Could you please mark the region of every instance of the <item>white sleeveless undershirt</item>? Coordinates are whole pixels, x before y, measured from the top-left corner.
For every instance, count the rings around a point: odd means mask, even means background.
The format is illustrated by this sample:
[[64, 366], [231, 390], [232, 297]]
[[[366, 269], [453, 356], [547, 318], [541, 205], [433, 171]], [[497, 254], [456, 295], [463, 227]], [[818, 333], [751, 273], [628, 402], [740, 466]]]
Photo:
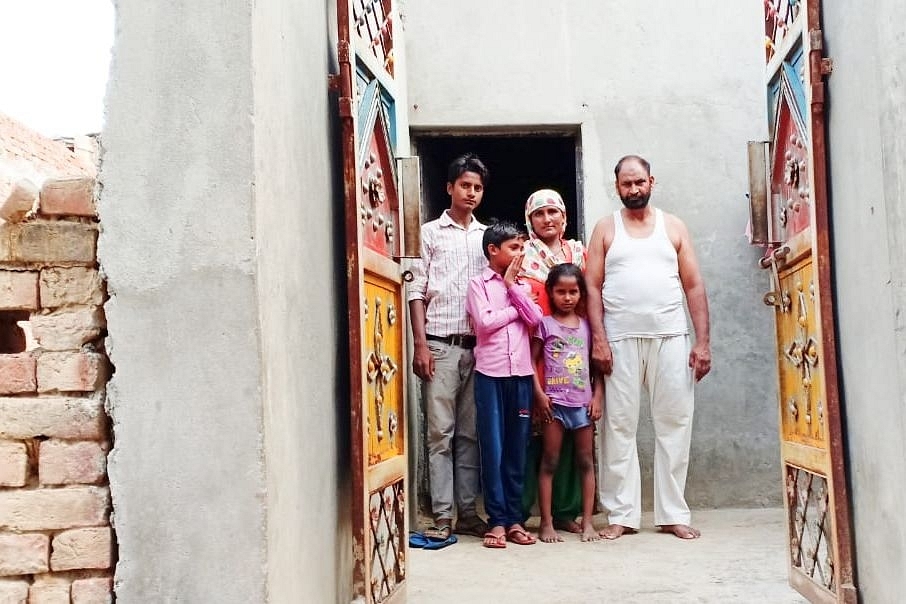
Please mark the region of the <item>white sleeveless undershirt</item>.
[[677, 253], [667, 234], [662, 210], [655, 208], [655, 223], [653, 231], [647, 238], [634, 238], [626, 232], [620, 210], [614, 213], [614, 237], [605, 257], [605, 280], [603, 286], [604, 321], [608, 340], [613, 341], [634, 337], [644, 338], [674, 336], [688, 333], [688, 324], [683, 304], [684, 296], [678, 270]]

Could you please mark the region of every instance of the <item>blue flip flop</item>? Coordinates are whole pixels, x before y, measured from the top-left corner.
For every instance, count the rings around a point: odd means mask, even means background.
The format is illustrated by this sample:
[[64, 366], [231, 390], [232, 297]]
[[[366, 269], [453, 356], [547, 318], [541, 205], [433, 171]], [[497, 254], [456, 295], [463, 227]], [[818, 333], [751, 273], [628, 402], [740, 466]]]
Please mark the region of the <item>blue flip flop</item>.
[[422, 547], [425, 550], [437, 550], [441, 549], [458, 542], [458, 538], [454, 535], [450, 535], [446, 540], [433, 540], [429, 539], [427, 544]]
[[409, 546], [413, 548], [424, 548], [432, 542], [423, 534], [414, 531], [409, 533]]

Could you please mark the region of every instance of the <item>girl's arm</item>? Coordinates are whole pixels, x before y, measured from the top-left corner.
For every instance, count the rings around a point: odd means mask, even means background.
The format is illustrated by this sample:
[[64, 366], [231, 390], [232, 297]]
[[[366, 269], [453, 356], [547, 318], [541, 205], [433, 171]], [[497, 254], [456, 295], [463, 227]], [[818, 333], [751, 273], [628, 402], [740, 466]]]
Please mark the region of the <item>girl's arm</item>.
[[592, 376], [593, 394], [592, 399], [588, 407], [588, 412], [590, 419], [594, 422], [601, 418], [603, 414], [604, 381], [603, 376], [593, 371]]
[[[604, 374], [599, 372], [591, 363], [588, 364], [593, 389], [592, 398], [588, 406], [588, 413], [590, 418], [593, 422], [598, 420], [603, 416], [604, 394]], [[587, 344], [585, 352], [585, 356], [586, 363], [590, 361], [590, 350]], [[589, 335], [591, 332], [587, 319], [582, 319], [588, 328]]]
[[551, 404], [550, 399], [545, 393], [541, 380], [540, 373], [543, 369], [544, 342], [542, 338], [536, 337], [531, 338], [531, 350], [533, 362], [535, 369], [533, 376], [535, 410], [533, 415], [544, 422], [548, 422], [552, 420]]
[[509, 306], [498, 309], [492, 308], [486, 295], [484, 283], [481, 277], [477, 277], [469, 282], [466, 301], [466, 309], [472, 321], [473, 328], [478, 336], [494, 332], [519, 319], [519, 315], [515, 307]]

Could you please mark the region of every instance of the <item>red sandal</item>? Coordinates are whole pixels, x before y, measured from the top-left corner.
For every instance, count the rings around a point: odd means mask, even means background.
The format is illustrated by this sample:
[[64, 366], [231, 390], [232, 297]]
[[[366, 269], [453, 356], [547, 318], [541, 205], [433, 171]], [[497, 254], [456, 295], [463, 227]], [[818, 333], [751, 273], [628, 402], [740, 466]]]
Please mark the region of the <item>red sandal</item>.
[[486, 532], [483, 537], [483, 546], [487, 548], [496, 549], [502, 549], [507, 547], [507, 536], [504, 534], [495, 534], [491, 532]]
[[506, 533], [507, 540], [518, 545], [531, 545], [536, 543], [536, 538], [519, 526], [513, 526]]

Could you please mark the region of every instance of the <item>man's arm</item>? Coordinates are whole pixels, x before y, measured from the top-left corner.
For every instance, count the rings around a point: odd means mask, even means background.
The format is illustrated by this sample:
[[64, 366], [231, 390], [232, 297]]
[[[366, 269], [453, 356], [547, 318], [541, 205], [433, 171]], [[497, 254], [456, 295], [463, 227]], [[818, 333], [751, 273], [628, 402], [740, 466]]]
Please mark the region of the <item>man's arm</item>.
[[427, 345], [426, 330], [426, 307], [423, 299], [413, 299], [408, 302], [410, 324], [413, 337], [413, 358], [412, 362], [413, 372], [423, 380], [430, 381], [434, 374], [434, 359]]
[[413, 355], [412, 364], [413, 372], [421, 379], [429, 381], [434, 377], [434, 359], [427, 345], [426, 332], [426, 304], [425, 300], [428, 282], [428, 275], [431, 258], [431, 248], [428, 229], [423, 229], [422, 234], [422, 240], [420, 248], [420, 257], [414, 261], [411, 267], [413, 278], [409, 284], [408, 291], [409, 322], [413, 338]]
[[695, 380], [699, 381], [710, 371], [711, 362], [709, 312], [707, 296], [705, 287], [689, 233], [684, 223], [676, 217], [672, 217], [671, 226], [679, 241], [677, 250], [679, 274], [685, 295], [695, 335], [695, 342], [690, 353], [689, 365], [694, 371]]
[[605, 242], [606, 234], [612, 230], [612, 217], [606, 217], [598, 221], [593, 231], [587, 249], [587, 257], [585, 275], [587, 290], [586, 308], [592, 336], [591, 360], [593, 365], [606, 375], [610, 374], [612, 370], [612, 354], [605, 331], [603, 320], [603, 302], [601, 293], [604, 280], [605, 252]]

